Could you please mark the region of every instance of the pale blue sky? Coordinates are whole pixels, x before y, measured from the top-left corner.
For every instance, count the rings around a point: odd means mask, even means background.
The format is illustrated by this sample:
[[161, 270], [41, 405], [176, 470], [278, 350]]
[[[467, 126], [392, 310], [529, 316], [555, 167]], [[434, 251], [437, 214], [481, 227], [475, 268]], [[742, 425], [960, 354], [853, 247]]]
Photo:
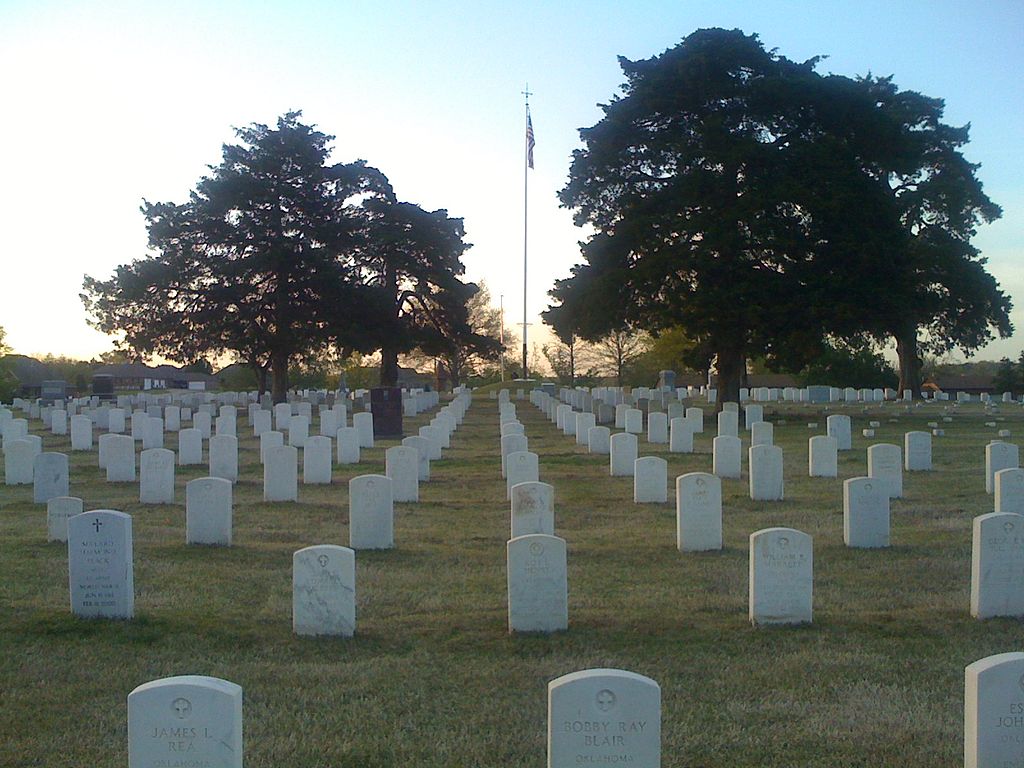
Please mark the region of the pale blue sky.
[[947, 100], [947, 122], [973, 124], [967, 157], [977, 163], [988, 194], [1005, 209], [1003, 220], [984, 228], [976, 240], [1001, 284], [1015, 299], [1016, 338], [989, 346], [979, 357], [1017, 356], [1024, 327], [1024, 149], [1024, 2], [685, 2], [358, 2], [274, 1], [76, 2], [0, 0], [0, 104], [4, 171], [0, 191], [0, 322], [17, 352], [90, 356], [111, 348], [110, 340], [87, 328], [78, 295], [84, 273], [105, 279], [116, 266], [146, 253], [141, 199], [182, 202], [237, 126], [273, 120], [288, 109], [304, 109], [305, 118], [336, 137], [334, 160], [365, 159], [388, 175], [401, 198], [463, 217], [472, 247], [465, 258], [468, 279], [487, 281], [496, 300], [504, 293], [508, 324], [522, 320], [523, 91], [529, 81], [536, 139], [536, 170], [530, 173], [530, 277], [527, 298], [531, 323], [547, 304], [546, 290], [578, 260], [577, 241], [586, 236], [556, 204], [581, 127], [592, 125], [623, 79], [615, 57], [646, 58], [660, 53], [697, 28], [719, 26], [758, 33], [765, 45], [794, 60], [827, 54], [819, 70], [847, 75], [893, 74], [898, 85]]

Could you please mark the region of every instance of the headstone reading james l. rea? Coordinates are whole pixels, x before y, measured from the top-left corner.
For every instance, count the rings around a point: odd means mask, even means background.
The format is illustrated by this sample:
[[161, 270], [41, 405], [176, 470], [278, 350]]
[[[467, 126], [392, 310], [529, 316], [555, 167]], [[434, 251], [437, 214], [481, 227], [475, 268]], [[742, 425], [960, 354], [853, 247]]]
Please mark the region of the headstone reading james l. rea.
[[128, 710], [129, 768], [194, 768], [243, 768], [242, 691], [240, 686], [218, 678], [188, 675], [158, 679], [139, 686], [128, 695]]
[[134, 608], [132, 518], [128, 515], [114, 510], [93, 510], [68, 518], [68, 537], [69, 585], [71, 609], [74, 614], [86, 618], [133, 618]]
[[791, 624], [810, 623], [812, 619], [813, 591], [813, 563], [812, 540], [808, 534], [789, 528], [776, 527], [761, 530], [750, 534], [749, 563], [749, 619], [754, 626], [777, 624]]
[[667, 461], [661, 457], [650, 456], [636, 459], [634, 466], [634, 503], [665, 503], [667, 499]]
[[551, 681], [548, 686], [548, 768], [569, 768], [577, 766], [621, 764], [636, 768], [661, 768], [661, 693], [659, 685], [652, 679], [632, 672], [615, 669], [589, 669], [568, 674]]
[[848, 478], [843, 485], [844, 521], [844, 542], [848, 547], [859, 548], [881, 548], [888, 547], [890, 542], [890, 501], [887, 486], [874, 478], [866, 477]]
[[531, 534], [511, 539], [507, 544], [508, 623], [510, 632], [551, 632], [568, 629], [567, 576], [566, 541], [558, 537], [541, 534]]
[[369, 474], [355, 477], [349, 481], [349, 542], [352, 549], [387, 549], [394, 547], [394, 514], [392, 481], [384, 475]]
[[511, 490], [511, 538], [538, 533], [554, 535], [554, 488], [549, 484], [537, 481], [529, 481], [514, 485]]
[[964, 743], [964, 768], [1007, 768], [1024, 765], [1024, 653], [1012, 652], [993, 655], [974, 662], [965, 668]]
[[989, 513], [974, 518], [973, 527], [970, 611], [972, 616], [982, 619], [999, 616], [1024, 617], [1024, 516], [1011, 513]]
[[284, 445], [270, 448], [265, 452], [264, 467], [264, 501], [298, 501], [298, 473], [297, 469], [298, 453], [294, 446]]
[[84, 504], [81, 498], [66, 496], [57, 496], [47, 500], [47, 541], [54, 541], [67, 542], [67, 522], [70, 517], [83, 512]]
[[293, 556], [293, 633], [300, 635], [337, 635], [350, 637], [354, 634], [356, 622], [355, 583], [355, 551], [349, 548], [333, 545], [315, 545], [296, 551]]
[[693, 472], [676, 477], [677, 547], [680, 552], [718, 550], [722, 548], [722, 503], [721, 480], [717, 475], [701, 472]]
[[230, 546], [232, 541], [232, 512], [233, 490], [232, 483], [226, 479], [214, 477], [192, 479], [186, 485], [186, 543], [191, 544], [200, 544], [224, 546]]
[[37, 504], [47, 503], [51, 498], [69, 495], [69, 462], [67, 454], [52, 452], [44, 452], [36, 455], [33, 461], [33, 501]]

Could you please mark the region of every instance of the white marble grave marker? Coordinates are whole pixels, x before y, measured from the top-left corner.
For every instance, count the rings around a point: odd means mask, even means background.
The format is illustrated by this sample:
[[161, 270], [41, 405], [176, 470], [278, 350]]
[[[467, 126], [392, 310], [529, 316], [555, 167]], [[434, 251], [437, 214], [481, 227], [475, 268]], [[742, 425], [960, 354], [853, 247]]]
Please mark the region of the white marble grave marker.
[[632, 476], [635, 469], [635, 462], [638, 456], [638, 445], [636, 435], [628, 432], [613, 434], [610, 439], [610, 476]]
[[67, 542], [67, 522], [70, 517], [83, 512], [84, 508], [83, 499], [69, 496], [57, 496], [47, 500], [47, 541], [54, 541]]
[[868, 477], [857, 477], [845, 480], [843, 486], [844, 528], [844, 542], [848, 547], [861, 548], [881, 548], [888, 547], [890, 542], [890, 502], [887, 485], [874, 478]]
[[712, 440], [713, 452], [713, 473], [721, 478], [737, 479], [741, 478], [741, 442], [738, 437], [727, 435], [719, 435]]
[[531, 534], [508, 540], [507, 547], [508, 619], [510, 632], [551, 632], [568, 629], [566, 545], [564, 538], [542, 534]]
[[751, 446], [748, 450], [749, 474], [749, 494], [751, 499], [757, 501], [782, 501], [784, 497], [783, 458], [782, 448], [774, 445], [759, 444]]
[[902, 450], [899, 445], [880, 443], [869, 446], [867, 453], [868, 476], [886, 484], [890, 498], [901, 498], [903, 489], [903, 469]]
[[722, 503], [721, 478], [713, 474], [698, 472], [683, 474], [676, 479], [677, 548], [680, 552], [718, 550], [722, 548]]
[[107, 482], [134, 482], [136, 478], [136, 457], [134, 440], [129, 434], [114, 434], [107, 443], [107, 453], [105, 461], [106, 477]]
[[636, 459], [634, 466], [634, 503], [665, 503], [667, 499], [668, 467], [666, 460], [660, 457], [650, 456]]
[[349, 540], [351, 549], [388, 549], [394, 547], [394, 515], [392, 481], [385, 475], [368, 474], [355, 477], [349, 481]]
[[554, 488], [549, 484], [537, 481], [529, 481], [514, 485], [511, 490], [511, 538], [538, 533], [554, 535]]
[[218, 678], [189, 675], [158, 679], [139, 686], [128, 695], [129, 768], [243, 768], [242, 707], [242, 688], [236, 684]]
[[932, 436], [930, 432], [922, 431], [910, 431], [905, 434], [904, 441], [904, 452], [905, 462], [904, 467], [906, 471], [930, 471], [932, 467]]
[[110, 510], [92, 510], [69, 518], [67, 524], [70, 598], [72, 613], [87, 618], [133, 618], [134, 608], [132, 517], [121, 512]]
[[813, 563], [812, 540], [808, 534], [789, 528], [776, 527], [761, 530], [750, 534], [749, 563], [749, 620], [755, 625], [811, 623], [812, 619], [813, 591]]
[[964, 768], [1015, 768], [1024, 764], [1024, 653], [1010, 652], [986, 657], [965, 667], [964, 748]]
[[340, 427], [336, 434], [336, 439], [337, 443], [336, 447], [337, 459], [338, 464], [359, 464], [361, 455], [360, 450], [360, 441], [359, 430], [354, 427]]
[[356, 619], [355, 588], [355, 550], [337, 545], [315, 545], [296, 551], [293, 555], [293, 633], [300, 635], [333, 635], [350, 637], [355, 633]]
[[615, 669], [589, 669], [568, 674], [551, 681], [548, 686], [548, 768], [574, 768], [578, 766], [609, 765], [627, 765], [631, 768], [661, 768], [661, 693], [659, 685], [652, 679], [632, 672]]
[[1024, 516], [1011, 513], [989, 513], [974, 518], [973, 527], [970, 611], [972, 616], [982, 619], [1000, 616], [1019, 617], [1024, 616]]
[[146, 504], [173, 504], [174, 500], [175, 457], [173, 452], [167, 449], [157, 448], [142, 451], [140, 455], [140, 502]]
[[45, 504], [52, 498], [69, 495], [69, 474], [70, 468], [67, 454], [54, 452], [45, 452], [35, 455], [33, 462], [33, 501], [37, 504]]
[[993, 441], [986, 446], [985, 451], [986, 475], [986, 493], [994, 493], [994, 474], [1002, 469], [1019, 468], [1019, 450], [1017, 445], [1000, 441]]
[[508, 455], [506, 459], [506, 499], [511, 500], [511, 488], [518, 483], [539, 481], [539, 466], [537, 454], [527, 451], [518, 451]]
[[232, 542], [232, 524], [233, 486], [229, 480], [217, 477], [196, 478], [186, 483], [186, 543], [225, 546], [230, 546]]
[[330, 437], [319, 436], [307, 436], [302, 452], [303, 464], [303, 484], [330, 484], [332, 480], [332, 443]]
[[231, 434], [218, 434], [211, 437], [209, 444], [209, 473], [211, 477], [223, 478], [233, 483], [238, 480], [238, 440], [236, 436]]
[[1010, 468], [994, 472], [994, 512], [1024, 514], [1024, 469], [1016, 468]]
[[835, 437], [818, 435], [808, 439], [808, 472], [810, 477], [819, 477], [836, 478], [838, 474], [838, 442]]
[[393, 498], [394, 502], [419, 502], [419, 454], [417, 450], [408, 446], [400, 445], [388, 448], [385, 452], [386, 476], [391, 479]]
[[264, 456], [264, 501], [298, 501], [298, 451], [294, 446], [282, 445], [266, 449]]

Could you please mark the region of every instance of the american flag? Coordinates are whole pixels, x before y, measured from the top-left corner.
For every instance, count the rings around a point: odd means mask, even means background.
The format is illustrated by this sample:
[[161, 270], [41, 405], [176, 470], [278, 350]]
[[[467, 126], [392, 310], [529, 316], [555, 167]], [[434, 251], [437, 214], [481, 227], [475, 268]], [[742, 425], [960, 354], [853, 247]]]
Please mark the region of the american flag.
[[531, 117], [528, 111], [527, 116], [526, 134], [527, 156], [527, 164], [530, 169], [534, 169], [534, 161], [533, 152], [535, 144], [534, 134]]

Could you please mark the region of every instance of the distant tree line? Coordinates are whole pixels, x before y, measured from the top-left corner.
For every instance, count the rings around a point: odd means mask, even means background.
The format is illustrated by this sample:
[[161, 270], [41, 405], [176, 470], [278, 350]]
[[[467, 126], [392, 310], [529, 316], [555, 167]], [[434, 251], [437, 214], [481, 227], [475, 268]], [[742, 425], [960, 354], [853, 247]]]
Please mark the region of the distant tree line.
[[978, 226], [1001, 216], [962, 153], [969, 129], [944, 124], [942, 100], [898, 89], [890, 77], [850, 78], [816, 73], [817, 58], [797, 63], [765, 49], [756, 36], [718, 29], [699, 30], [662, 55], [638, 62], [620, 58], [626, 81], [597, 124], [580, 132], [584, 147], [575, 151], [561, 202], [594, 231], [581, 248], [584, 261], [550, 291], [554, 302], [544, 316], [563, 343], [641, 329], [656, 336], [675, 331], [685, 338], [681, 357], [696, 370], [716, 369], [722, 400], [735, 400], [749, 359], [762, 359], [775, 370], [799, 371], [817, 362], [895, 342], [899, 363], [898, 387], [920, 392], [922, 353], [972, 352], [994, 337], [1011, 334], [1010, 300], [985, 268], [985, 260], [970, 242]]

